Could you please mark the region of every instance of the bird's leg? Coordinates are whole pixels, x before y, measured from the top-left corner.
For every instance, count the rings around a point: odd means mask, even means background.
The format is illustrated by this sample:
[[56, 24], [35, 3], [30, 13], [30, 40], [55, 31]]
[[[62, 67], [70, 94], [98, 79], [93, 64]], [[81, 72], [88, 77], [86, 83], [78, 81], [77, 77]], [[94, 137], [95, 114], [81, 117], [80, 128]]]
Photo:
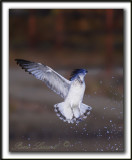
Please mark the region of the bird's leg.
[[80, 111], [81, 102], [79, 102], [79, 110], [81, 116], [81, 109]]

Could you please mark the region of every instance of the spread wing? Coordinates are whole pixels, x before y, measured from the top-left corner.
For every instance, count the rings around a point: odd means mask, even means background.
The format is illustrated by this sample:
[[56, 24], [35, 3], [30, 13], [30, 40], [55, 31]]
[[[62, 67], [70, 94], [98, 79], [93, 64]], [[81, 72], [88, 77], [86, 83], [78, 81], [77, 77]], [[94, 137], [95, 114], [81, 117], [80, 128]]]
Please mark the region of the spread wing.
[[17, 64], [19, 64], [22, 68], [23, 69], [33, 75], [38, 79], [43, 81], [49, 88], [58, 94], [63, 98], [65, 98], [67, 96], [70, 86], [70, 84], [71, 82], [63, 77], [59, 74], [49, 67], [40, 63], [37, 63], [24, 60], [20, 59], [15, 59], [16, 62], [17, 60]]

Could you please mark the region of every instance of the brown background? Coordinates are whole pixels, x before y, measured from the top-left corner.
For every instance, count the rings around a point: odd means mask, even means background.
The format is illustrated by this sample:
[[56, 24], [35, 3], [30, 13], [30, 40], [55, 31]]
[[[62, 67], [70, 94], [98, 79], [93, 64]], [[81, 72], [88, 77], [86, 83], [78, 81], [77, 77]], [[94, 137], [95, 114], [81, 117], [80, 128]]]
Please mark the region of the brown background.
[[[18, 10], [10, 9], [9, 14], [9, 68], [10, 72], [9, 87], [9, 105], [10, 109], [9, 116], [9, 127], [10, 151], [51, 151], [108, 151], [124, 151], [123, 100], [124, 95], [123, 92], [123, 64], [124, 60], [123, 57], [124, 53], [123, 46], [123, 19], [124, 11], [119, 9], [63, 9], [24, 10], [20, 9]], [[36, 79], [17, 66], [14, 59], [19, 58], [42, 63], [51, 67], [66, 78], [69, 78], [72, 70], [76, 68], [86, 68], [88, 73], [85, 79], [86, 85], [86, 89], [84, 99], [84, 103], [85, 103], [93, 108], [90, 115], [85, 121], [78, 124], [79, 125], [65, 123], [59, 119], [54, 111], [53, 105], [63, 101], [60, 97], [48, 89], [43, 82]]]

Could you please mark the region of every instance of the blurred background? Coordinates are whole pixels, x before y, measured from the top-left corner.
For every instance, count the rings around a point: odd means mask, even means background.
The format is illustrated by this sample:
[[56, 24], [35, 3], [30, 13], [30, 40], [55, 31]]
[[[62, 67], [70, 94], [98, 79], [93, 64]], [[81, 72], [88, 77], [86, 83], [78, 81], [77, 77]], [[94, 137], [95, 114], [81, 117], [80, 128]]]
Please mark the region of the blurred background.
[[[10, 9], [9, 12], [9, 141], [9, 151], [13, 152], [16, 151], [35, 151], [54, 152], [58, 151], [77, 152], [120, 152], [124, 151], [124, 135], [123, 100], [124, 96], [123, 85], [124, 81], [123, 76], [123, 71], [124, 61], [123, 57], [124, 53], [123, 26], [123, 19], [124, 11], [120, 9]], [[49, 66], [66, 78], [69, 79], [72, 70], [79, 68], [86, 68], [88, 73], [85, 79], [86, 85], [86, 89], [84, 99], [84, 103], [92, 107], [91, 113], [85, 121], [79, 123], [78, 125], [65, 123], [56, 116], [53, 105], [64, 100], [47, 88], [44, 83], [36, 79], [17, 66], [14, 59], [19, 58], [35, 62], [39, 62]]]

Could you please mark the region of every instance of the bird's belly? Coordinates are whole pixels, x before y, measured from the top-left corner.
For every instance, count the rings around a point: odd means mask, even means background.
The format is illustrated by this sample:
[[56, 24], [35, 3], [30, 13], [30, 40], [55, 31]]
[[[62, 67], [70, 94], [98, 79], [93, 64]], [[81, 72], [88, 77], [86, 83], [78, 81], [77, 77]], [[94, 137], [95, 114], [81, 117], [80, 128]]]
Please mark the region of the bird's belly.
[[68, 102], [72, 108], [73, 107], [79, 106], [79, 105], [82, 101], [84, 93], [85, 87], [86, 86], [82, 86], [78, 85], [79, 86], [74, 86], [70, 88], [69, 92], [66, 99], [65, 98], [65, 102]]

